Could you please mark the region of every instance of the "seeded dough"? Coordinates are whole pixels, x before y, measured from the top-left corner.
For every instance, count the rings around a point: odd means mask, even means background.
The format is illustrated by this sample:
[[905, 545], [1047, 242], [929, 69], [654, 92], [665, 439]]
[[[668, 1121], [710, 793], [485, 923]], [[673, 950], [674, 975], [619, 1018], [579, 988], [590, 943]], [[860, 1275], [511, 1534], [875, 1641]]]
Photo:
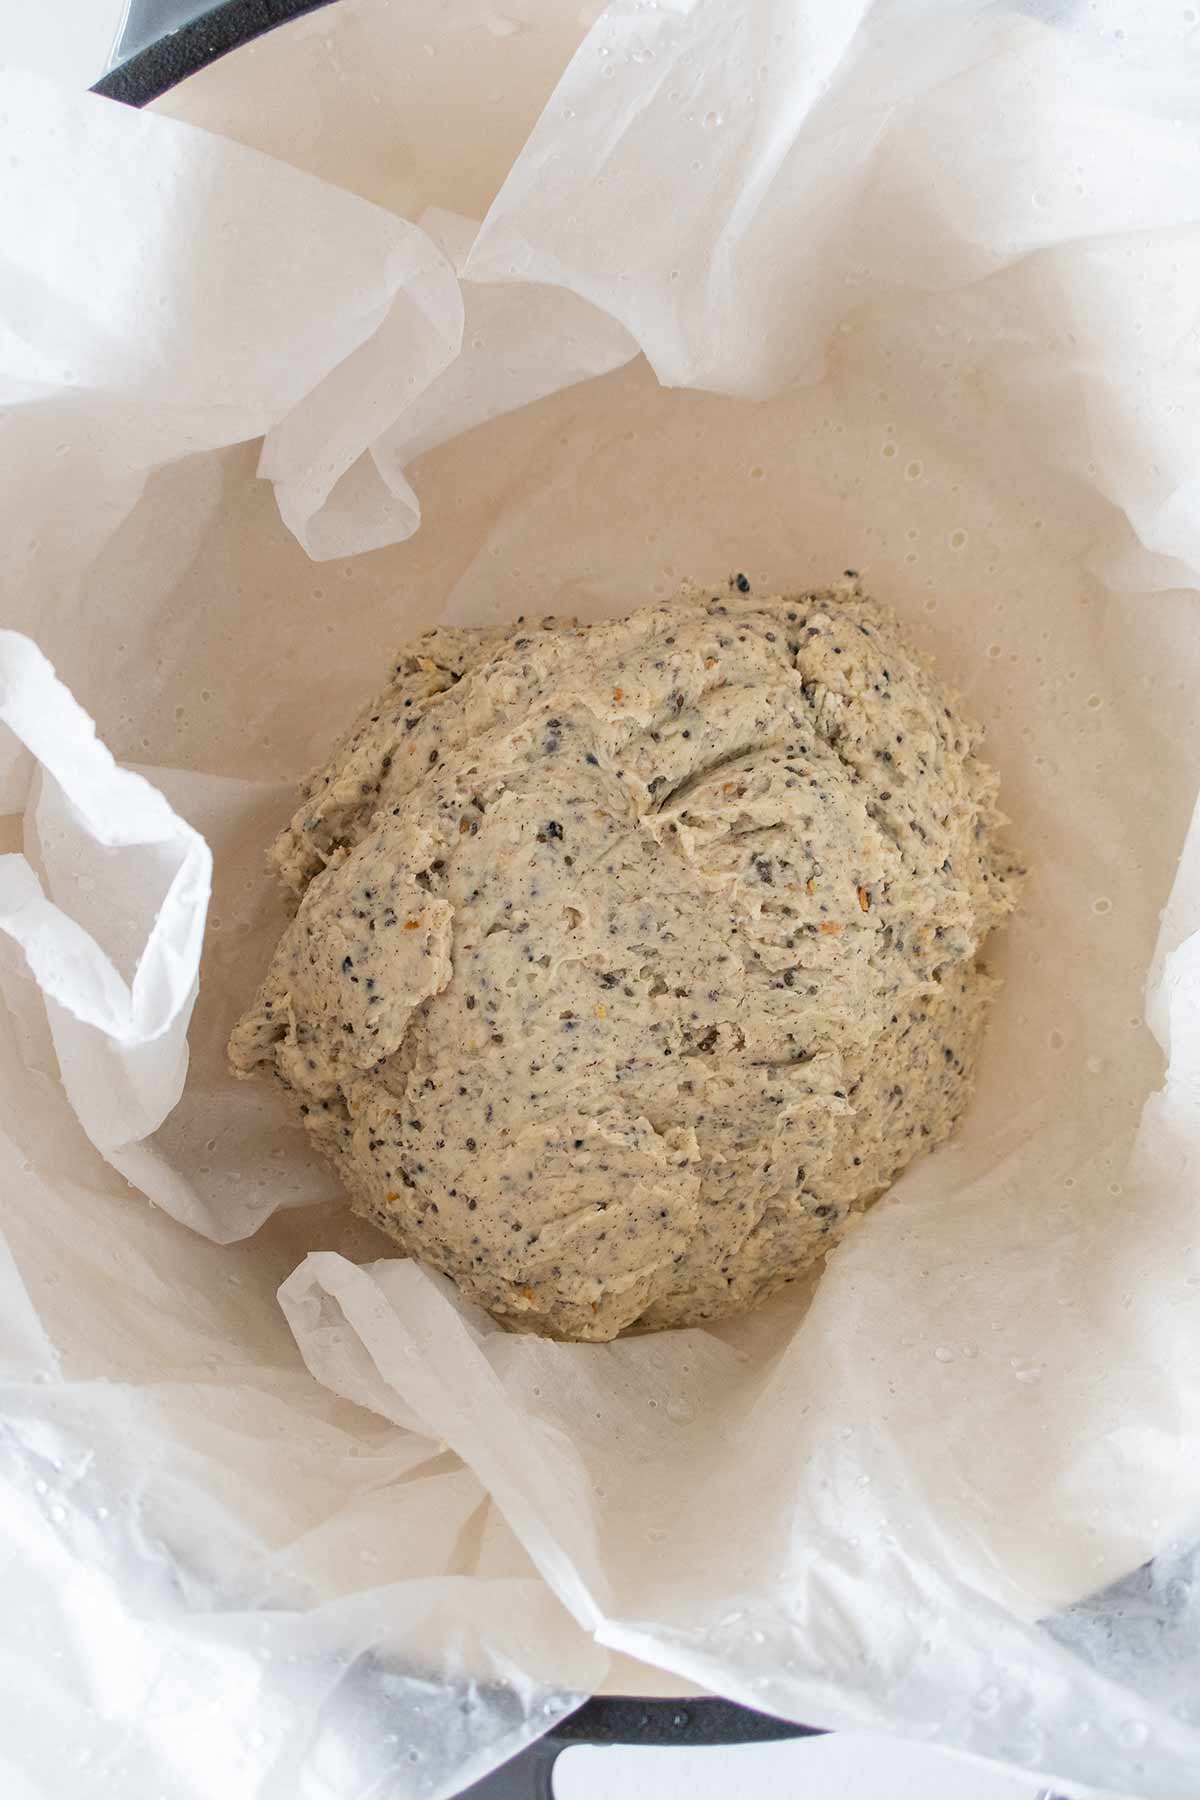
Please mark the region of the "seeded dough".
[[489, 631], [434, 630], [398, 657], [386, 688], [315, 777], [271, 858], [300, 901], [260, 991], [231, 1038], [234, 1070], [272, 1072], [339, 1173], [358, 1210], [510, 1326], [572, 1340], [705, 1321], [755, 1305], [818, 1260], [913, 1158], [947, 1137], [967, 1100], [992, 982], [976, 960], [983, 938], [1012, 905], [1014, 864], [996, 842], [995, 776], [974, 755], [977, 732], [854, 579], [820, 592], [758, 600], [736, 578], [727, 591], [697, 590], [590, 629], [552, 618]]

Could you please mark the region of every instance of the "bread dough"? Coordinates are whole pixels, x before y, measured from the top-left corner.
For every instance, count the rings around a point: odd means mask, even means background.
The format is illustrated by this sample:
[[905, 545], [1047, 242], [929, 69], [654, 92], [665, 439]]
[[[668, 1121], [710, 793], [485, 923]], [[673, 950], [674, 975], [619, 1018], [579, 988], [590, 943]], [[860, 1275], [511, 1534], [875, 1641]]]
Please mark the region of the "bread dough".
[[996, 840], [995, 776], [974, 754], [978, 733], [902, 638], [894, 618], [850, 580], [824, 591], [759, 600], [736, 577], [727, 590], [699, 590], [590, 628], [547, 617], [489, 631], [435, 629], [397, 658], [388, 684], [304, 794], [271, 857], [300, 902], [255, 1001], [232, 1035], [233, 1068], [274, 1074], [364, 1215], [511, 1327], [577, 1340], [710, 1320], [759, 1302], [818, 1260], [911, 1160], [947, 1137], [967, 1100], [992, 981], [976, 960], [984, 937], [1013, 903], [1015, 866]]

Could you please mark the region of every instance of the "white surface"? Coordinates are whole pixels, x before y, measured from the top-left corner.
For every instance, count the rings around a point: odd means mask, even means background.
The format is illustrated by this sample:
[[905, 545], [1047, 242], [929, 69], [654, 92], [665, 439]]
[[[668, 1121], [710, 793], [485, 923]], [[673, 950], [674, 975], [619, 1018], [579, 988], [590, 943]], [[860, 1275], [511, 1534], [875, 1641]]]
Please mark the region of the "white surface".
[[651, 1800], [775, 1800], [925, 1800], [1029, 1800], [1031, 1790], [1025, 1778], [921, 1748], [866, 1735], [846, 1734], [796, 1742], [683, 1752], [673, 1748], [575, 1748], [564, 1753], [555, 1767], [555, 1800]]
[[[1021, 1778], [968, 1765], [944, 1755], [886, 1741], [845, 1736], [798, 1743], [754, 1747], [736, 1751], [707, 1750], [690, 1755], [679, 1751], [573, 1750], [560, 1762], [556, 1788], [563, 1800], [607, 1800], [608, 1795], [688, 1796], [688, 1800], [797, 1793], [816, 1800], [852, 1793], [854, 1800], [958, 1800], [969, 1795], [985, 1800], [1033, 1794], [1029, 1783]], [[10, 5], [4, 24], [4, 59], [48, 72], [72, 83], [85, 83], [99, 74], [122, 11], [121, 0], [44, 0], [42, 7], [18, 11]]]
[[82, 85], [91, 85], [103, 71], [124, 12], [124, 0], [43, 0], [36, 6], [21, 5], [18, 0], [7, 0], [0, 12], [3, 36], [0, 40], [0, 59]]

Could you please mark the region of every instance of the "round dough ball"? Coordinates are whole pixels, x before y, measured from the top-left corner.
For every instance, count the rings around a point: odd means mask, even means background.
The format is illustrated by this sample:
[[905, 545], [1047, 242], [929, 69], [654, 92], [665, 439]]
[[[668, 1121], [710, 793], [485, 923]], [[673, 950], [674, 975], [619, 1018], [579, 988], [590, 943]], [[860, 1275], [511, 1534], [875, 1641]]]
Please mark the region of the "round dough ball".
[[300, 900], [257, 998], [232, 1035], [234, 1069], [272, 1072], [293, 1097], [315, 1142], [334, 1162], [358, 1210], [509, 1326], [569, 1339], [608, 1340], [623, 1330], [695, 1324], [755, 1305], [816, 1263], [909, 1162], [947, 1137], [967, 1100], [992, 981], [976, 961], [983, 938], [1012, 904], [1014, 864], [996, 842], [995, 778], [973, 753], [977, 735], [883, 610], [850, 581], [823, 592], [755, 599], [736, 578], [727, 591], [696, 591], [589, 629], [551, 618], [488, 632], [434, 630], [396, 660], [391, 680], [305, 794], [272, 856]]

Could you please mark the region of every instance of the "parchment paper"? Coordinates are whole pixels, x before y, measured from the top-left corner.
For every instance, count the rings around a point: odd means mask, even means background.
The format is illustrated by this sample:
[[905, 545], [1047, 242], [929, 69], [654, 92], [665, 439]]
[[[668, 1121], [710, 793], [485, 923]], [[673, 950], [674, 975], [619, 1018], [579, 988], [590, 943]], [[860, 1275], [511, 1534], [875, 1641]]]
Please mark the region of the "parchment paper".
[[[25, 855], [0, 862], [6, 996], [3, 1495], [16, 1629], [4, 1641], [0, 1767], [19, 1793], [100, 1792], [118, 1763], [174, 1795], [244, 1794], [449, 1793], [604, 1679], [606, 1650], [812, 1724], [894, 1729], [1114, 1793], [1190, 1795], [1200, 1748], [1200, 1613], [1191, 1564], [1200, 1533], [1200, 1253], [1193, 1158], [1200, 1140], [1200, 826], [1186, 837], [1200, 781], [1196, 286], [1200, 268], [1200, 26], [1188, 8], [940, 4], [616, 4], [592, 24], [549, 4], [489, 10], [344, 0], [191, 82], [149, 118], [8, 76], [0, 96], [19, 178], [0, 187], [7, 258], [1, 283], [6, 624], [35, 638], [130, 774], [114, 767], [36, 650], [0, 639], [6, 799]], [[723, 1327], [590, 1347], [508, 1337], [342, 1211], [269, 1093], [228, 1081], [222, 1044], [284, 918], [258, 859], [298, 776], [324, 752], [409, 631], [547, 606], [595, 617], [739, 569], [763, 592], [815, 582], [855, 566], [983, 717], [1032, 883], [995, 959], [1005, 981], [976, 1102], [957, 1142], [908, 1174], [833, 1258], [818, 1289]]]

